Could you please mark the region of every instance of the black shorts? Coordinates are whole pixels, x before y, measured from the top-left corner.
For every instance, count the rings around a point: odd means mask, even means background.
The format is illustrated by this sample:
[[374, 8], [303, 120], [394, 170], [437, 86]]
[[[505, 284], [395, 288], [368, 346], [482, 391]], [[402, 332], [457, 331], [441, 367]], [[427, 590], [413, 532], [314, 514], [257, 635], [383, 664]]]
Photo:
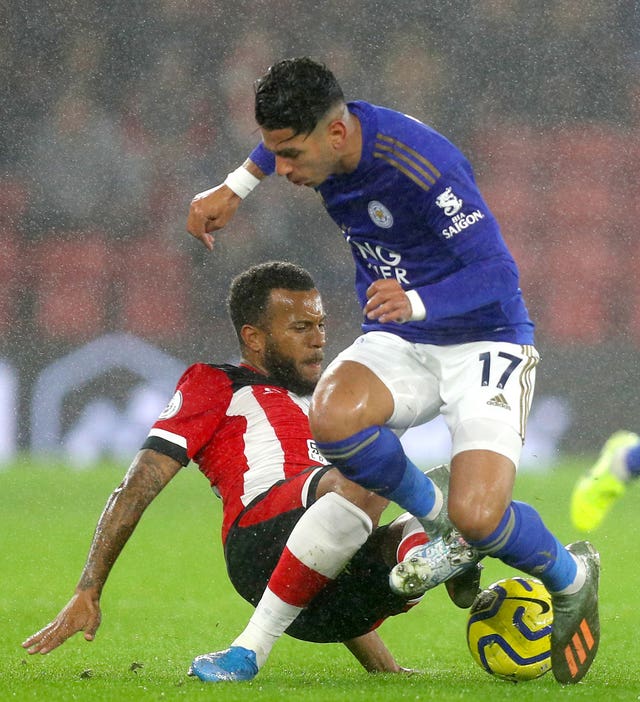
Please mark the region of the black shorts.
[[[334, 582], [329, 584], [299, 615], [286, 631], [291, 637], [314, 642], [341, 642], [365, 634], [378, 626], [386, 618], [407, 610], [407, 600], [391, 592], [388, 585], [389, 567], [384, 564], [381, 547], [386, 525], [375, 530]], [[293, 509], [263, 518], [270, 513], [269, 503], [281, 501], [284, 494], [300, 495], [300, 490], [310, 476], [308, 472], [291, 480], [280, 483], [249, 505], [230, 529], [225, 546], [225, 557], [230, 580], [239, 594], [254, 606], [258, 603], [293, 528], [304, 512], [299, 499], [291, 499]], [[318, 480], [325, 471], [318, 471], [308, 486], [307, 507], [313, 503]]]

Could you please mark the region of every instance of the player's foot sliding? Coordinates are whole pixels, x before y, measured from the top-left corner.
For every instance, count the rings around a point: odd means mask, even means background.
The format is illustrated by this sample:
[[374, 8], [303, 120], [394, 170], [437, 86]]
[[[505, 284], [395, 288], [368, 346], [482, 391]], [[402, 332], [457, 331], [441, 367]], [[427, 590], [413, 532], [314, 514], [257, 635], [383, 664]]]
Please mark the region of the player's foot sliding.
[[205, 682], [250, 681], [257, 675], [258, 671], [255, 652], [240, 646], [232, 646], [225, 650], [197, 656], [193, 661], [187, 674], [196, 677]]

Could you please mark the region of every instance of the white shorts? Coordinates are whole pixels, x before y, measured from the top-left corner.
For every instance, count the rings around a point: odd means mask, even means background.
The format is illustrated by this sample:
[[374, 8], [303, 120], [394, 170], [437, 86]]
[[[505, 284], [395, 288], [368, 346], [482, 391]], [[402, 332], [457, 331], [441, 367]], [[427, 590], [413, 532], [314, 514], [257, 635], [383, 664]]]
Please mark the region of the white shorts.
[[329, 367], [346, 360], [360, 363], [376, 374], [392, 393], [395, 410], [386, 425], [393, 429], [402, 430], [426, 423], [440, 414], [444, 417], [452, 437], [452, 456], [463, 451], [475, 449], [490, 450], [504, 455], [518, 465], [535, 384], [535, 370], [540, 356], [533, 346], [503, 342], [483, 341], [444, 346], [409, 342], [396, 335], [385, 332], [370, 332], [361, 336], [349, 347], [339, 354]]

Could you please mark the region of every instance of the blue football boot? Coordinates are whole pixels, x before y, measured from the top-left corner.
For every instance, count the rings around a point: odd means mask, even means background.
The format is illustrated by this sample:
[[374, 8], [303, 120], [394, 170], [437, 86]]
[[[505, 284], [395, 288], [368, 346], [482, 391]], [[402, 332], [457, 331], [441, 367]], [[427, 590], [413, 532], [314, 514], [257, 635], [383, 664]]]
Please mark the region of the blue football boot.
[[194, 659], [189, 669], [188, 674], [206, 682], [245, 681], [251, 680], [258, 674], [258, 669], [255, 652], [240, 646], [232, 646], [227, 649], [198, 656]]

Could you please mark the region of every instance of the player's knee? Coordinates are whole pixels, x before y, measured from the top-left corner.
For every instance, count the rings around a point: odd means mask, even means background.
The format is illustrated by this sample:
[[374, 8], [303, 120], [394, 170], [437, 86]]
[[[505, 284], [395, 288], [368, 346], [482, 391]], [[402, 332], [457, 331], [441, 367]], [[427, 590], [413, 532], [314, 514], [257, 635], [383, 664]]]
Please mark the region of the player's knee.
[[318, 486], [317, 493], [318, 497], [330, 492], [335, 492], [364, 511], [371, 519], [376, 526], [385, 507], [388, 505], [388, 500], [385, 499], [347, 478], [337, 469], [333, 469], [325, 473]]
[[322, 376], [314, 392], [309, 413], [309, 419], [312, 433], [319, 442], [333, 442], [348, 438], [369, 427], [384, 425], [393, 412], [393, 398], [383, 385], [370, 371], [359, 364], [351, 364], [339, 365]]
[[331, 416], [326, 413], [318, 403], [312, 403], [309, 413], [309, 422], [311, 431], [316, 440], [322, 442], [330, 442], [336, 440], [335, 431]]
[[465, 500], [456, 500], [449, 498], [449, 518], [465, 539], [469, 541], [480, 541], [492, 534], [497, 527], [505, 509], [500, 509], [485, 501], [470, 502]]
[[332, 442], [346, 438], [356, 433], [363, 428], [358, 415], [357, 409], [346, 403], [337, 401], [335, 397], [328, 393], [315, 393], [308, 413], [311, 431], [316, 440], [322, 442]]

